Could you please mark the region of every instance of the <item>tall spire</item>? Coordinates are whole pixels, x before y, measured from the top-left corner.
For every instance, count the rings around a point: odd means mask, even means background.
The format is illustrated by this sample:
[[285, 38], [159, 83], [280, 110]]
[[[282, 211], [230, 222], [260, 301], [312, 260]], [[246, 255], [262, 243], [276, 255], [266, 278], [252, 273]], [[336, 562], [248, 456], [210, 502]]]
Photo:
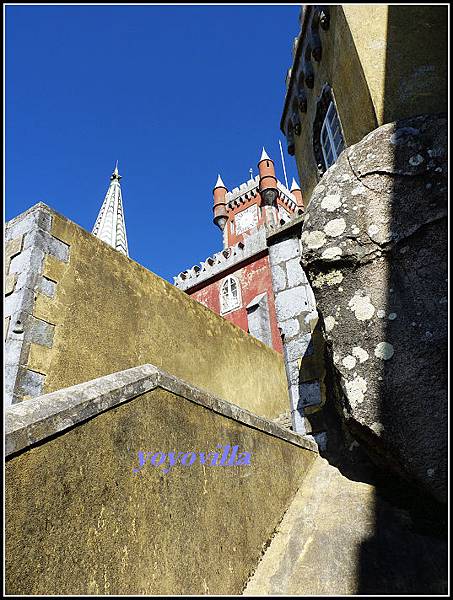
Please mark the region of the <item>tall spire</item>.
[[123, 207], [122, 195], [120, 183], [121, 176], [118, 171], [118, 161], [116, 161], [116, 166], [110, 178], [110, 184], [92, 231], [94, 235], [107, 243], [120, 252], [128, 256], [128, 249]]

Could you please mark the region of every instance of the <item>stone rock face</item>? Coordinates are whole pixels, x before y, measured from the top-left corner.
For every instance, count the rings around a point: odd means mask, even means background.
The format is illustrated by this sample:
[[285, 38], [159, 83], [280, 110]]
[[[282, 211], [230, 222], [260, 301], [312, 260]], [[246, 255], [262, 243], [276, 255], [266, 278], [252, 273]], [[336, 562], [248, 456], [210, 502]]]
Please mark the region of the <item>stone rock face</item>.
[[347, 429], [377, 463], [416, 484], [441, 501], [446, 501], [447, 411], [447, 200], [446, 118], [438, 115], [423, 115], [379, 127], [357, 144], [345, 150], [316, 187], [307, 208], [302, 234], [302, 264], [315, 294], [331, 363], [333, 399]]

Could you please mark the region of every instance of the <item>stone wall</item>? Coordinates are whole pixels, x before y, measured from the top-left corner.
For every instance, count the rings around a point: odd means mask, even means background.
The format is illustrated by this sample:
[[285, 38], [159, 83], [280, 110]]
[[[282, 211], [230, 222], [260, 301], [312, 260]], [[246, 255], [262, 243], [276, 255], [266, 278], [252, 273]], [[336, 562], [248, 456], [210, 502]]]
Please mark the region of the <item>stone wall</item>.
[[284, 363], [281, 355], [190, 298], [184, 293], [43, 204], [39, 204], [7, 224], [6, 232], [8, 267], [6, 310], [6, 399], [9, 404], [147, 362], [151, 362], [222, 398], [266, 417], [273, 418], [288, 409], [288, 399]]
[[272, 275], [277, 317], [283, 341], [285, 361], [290, 399], [293, 430], [302, 433], [317, 433], [306, 416], [319, 410], [325, 401], [325, 393], [323, 359], [323, 345], [314, 334], [317, 321], [317, 315], [314, 295], [301, 264], [300, 241], [300, 231], [303, 221], [301, 217], [268, 236], [269, 257]]
[[[240, 594], [275, 529], [317, 455], [313, 442], [215, 397], [148, 364], [13, 405], [6, 410], [6, 593], [15, 595], [112, 594], [148, 595], [153, 594]], [[239, 446], [239, 451], [252, 453], [249, 466], [206, 466], [198, 461], [189, 466], [176, 465], [167, 473], [147, 463], [138, 473], [138, 452], [214, 452], [219, 445]]]
[[350, 5], [341, 6], [350, 31], [363, 71], [371, 97], [378, 125], [424, 113], [433, 113], [447, 110], [448, 98], [447, 94], [448, 10], [446, 5]]

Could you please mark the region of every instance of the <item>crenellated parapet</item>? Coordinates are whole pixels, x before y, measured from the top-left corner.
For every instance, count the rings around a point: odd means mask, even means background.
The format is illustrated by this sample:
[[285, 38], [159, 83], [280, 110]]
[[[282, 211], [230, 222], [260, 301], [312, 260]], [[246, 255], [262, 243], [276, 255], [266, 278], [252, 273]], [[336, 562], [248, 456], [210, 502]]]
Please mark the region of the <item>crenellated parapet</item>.
[[195, 287], [221, 272], [227, 271], [232, 267], [258, 253], [266, 250], [266, 239], [267, 235], [295, 220], [304, 212], [304, 204], [301, 189], [293, 178], [290, 190], [279, 181], [276, 176], [274, 162], [263, 147], [258, 166], [258, 175], [250, 179], [229, 191], [219, 174], [213, 190], [213, 221], [222, 231], [224, 248], [200, 263], [178, 274], [174, 279], [175, 286], [186, 291]]
[[[251, 179], [230, 191], [225, 194], [225, 202], [227, 209], [231, 210], [249, 202], [249, 201], [259, 195], [259, 184], [260, 178], [258, 174], [256, 177]], [[281, 182], [277, 180], [277, 188], [279, 192], [279, 198], [283, 204], [287, 206], [289, 210], [294, 211], [297, 209], [297, 203], [296, 198], [293, 193], [284, 186]]]
[[254, 255], [263, 251], [267, 248], [266, 237], [266, 230], [263, 228], [246, 237], [245, 240], [214, 254], [203, 261], [196, 265], [178, 274], [174, 279], [174, 285], [180, 289], [186, 290], [195, 286], [221, 272], [233, 267]]
[[226, 193], [225, 200], [227, 205], [230, 210], [243, 204], [247, 202], [251, 199], [256, 197], [259, 192], [259, 174], [254, 178], [250, 178], [247, 182], [243, 183], [238, 187], [234, 187], [232, 191]]

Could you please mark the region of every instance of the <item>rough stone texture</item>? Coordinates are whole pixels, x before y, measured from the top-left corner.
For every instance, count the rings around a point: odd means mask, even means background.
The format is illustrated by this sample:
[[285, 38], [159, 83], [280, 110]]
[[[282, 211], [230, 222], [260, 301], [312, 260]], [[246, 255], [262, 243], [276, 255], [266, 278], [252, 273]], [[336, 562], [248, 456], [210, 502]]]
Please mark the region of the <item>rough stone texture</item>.
[[300, 596], [394, 594], [447, 594], [447, 541], [417, 531], [410, 513], [405, 508], [393, 506], [381, 496], [374, 485], [348, 479], [323, 458], [318, 457], [277, 529], [276, 533], [244, 591], [245, 596], [268, 596], [279, 595]]
[[274, 418], [274, 422], [283, 427], [289, 429], [291, 429], [292, 425], [292, 422], [291, 411], [286, 411], [280, 415], [275, 419]]
[[[6, 465], [6, 594], [11, 595], [66, 595], [239, 594], [318, 453], [308, 449], [309, 441], [269, 421], [216, 398], [149, 365], [144, 366], [8, 407], [7, 440], [20, 431], [32, 444], [9, 456]], [[251, 465], [228, 467], [202, 465], [198, 460], [188, 468], [177, 464], [167, 474], [147, 464], [137, 475], [132, 472], [138, 465], [137, 452], [213, 452], [218, 445], [238, 445], [240, 452], [251, 452]]]
[[[305, 223], [302, 235], [304, 268], [313, 287], [318, 308], [324, 317], [326, 339], [330, 348], [334, 374], [331, 383], [336, 405], [351, 433], [363, 443], [375, 461], [423, 487], [438, 500], [446, 499], [447, 413], [446, 381], [447, 317], [446, 251], [447, 243], [446, 210], [447, 170], [446, 157], [446, 120], [441, 116], [421, 116], [382, 126], [345, 151], [315, 189], [307, 210], [309, 226]], [[316, 248], [307, 243], [312, 230], [327, 231], [325, 243]], [[326, 195], [340, 195], [341, 203], [334, 211], [324, 209]], [[346, 223], [344, 232], [333, 237], [332, 221], [341, 219]], [[342, 248], [342, 254], [334, 260], [326, 259], [325, 251], [332, 246]]]

